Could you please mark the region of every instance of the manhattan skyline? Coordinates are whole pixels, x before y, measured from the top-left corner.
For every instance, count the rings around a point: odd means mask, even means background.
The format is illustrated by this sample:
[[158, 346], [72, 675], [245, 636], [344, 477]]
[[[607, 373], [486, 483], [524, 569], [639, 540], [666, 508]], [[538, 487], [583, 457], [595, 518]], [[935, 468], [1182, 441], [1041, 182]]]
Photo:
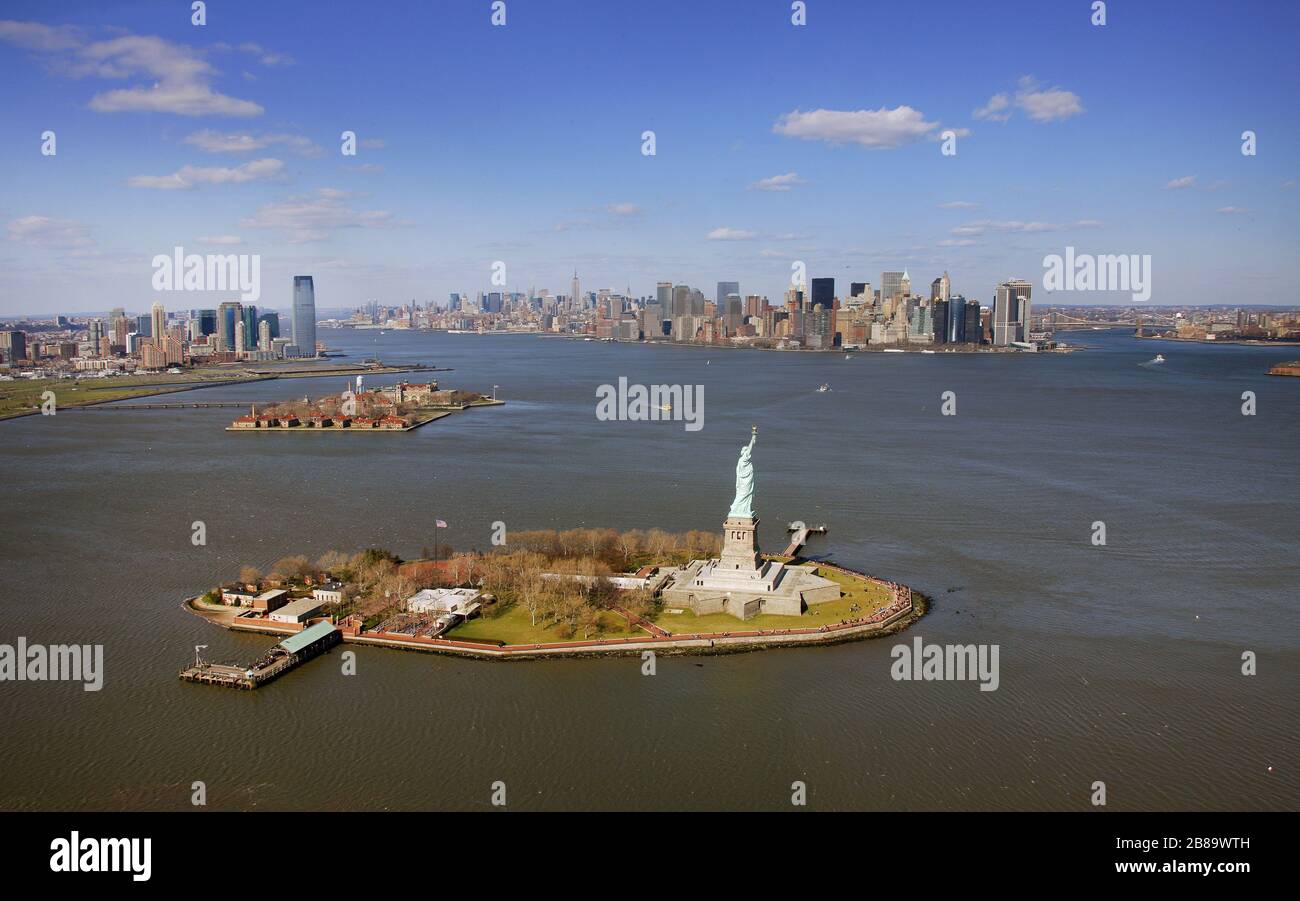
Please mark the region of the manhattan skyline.
[[[130, 309], [214, 307], [224, 294], [153, 295], [150, 259], [181, 245], [189, 252], [260, 254], [266, 307], [290, 310], [292, 276], [312, 273], [320, 309], [414, 302], [446, 304], [450, 292], [567, 290], [575, 267], [584, 287], [651, 296], [659, 280], [710, 288], [724, 280], [778, 304], [798, 260], [811, 278], [834, 277], [837, 296], [887, 270], [909, 270], [917, 286], [949, 271], [954, 292], [989, 304], [996, 285], [1013, 277], [1041, 283], [1043, 257], [1071, 246], [1088, 253], [1152, 254], [1153, 304], [1285, 304], [1297, 261], [1296, 127], [1286, 88], [1299, 73], [1287, 38], [1300, 18], [1295, 10], [1250, 3], [1250, 17], [1225, 4], [1112, 6], [1106, 26], [1091, 26], [1086, 4], [1004, 4], [993, 10], [943, 2], [925, 10], [810, 6], [806, 26], [791, 25], [789, 4], [667, 4], [623, 10], [584, 3], [510, 3], [505, 26], [491, 25], [489, 4], [386, 6], [366, 32], [354, 28], [350, 14], [316, 6], [223, 4], [195, 27], [186, 9], [129, 5], [64, 9], [17, 1], [0, 14], [0, 61], [10, 113], [0, 157], [8, 182], [0, 210], [0, 316]], [[1124, 293], [1035, 293], [1041, 303], [1122, 303]], [[356, 134], [356, 156], [339, 153], [344, 131]], [[1257, 155], [1240, 152], [1246, 129], [1257, 134]], [[41, 155], [44, 132], [55, 132], [57, 153]], [[955, 134], [956, 155], [942, 154], [943, 132]], [[497, 261], [505, 263], [506, 285], [490, 283]], [[643, 154], [645, 131], [654, 131], [655, 154]]]

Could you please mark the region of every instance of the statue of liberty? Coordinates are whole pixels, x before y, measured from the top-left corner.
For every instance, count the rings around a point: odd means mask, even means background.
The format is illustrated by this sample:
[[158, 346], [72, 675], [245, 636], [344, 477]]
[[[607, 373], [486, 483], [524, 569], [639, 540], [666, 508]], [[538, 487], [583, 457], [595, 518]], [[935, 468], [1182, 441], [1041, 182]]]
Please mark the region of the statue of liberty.
[[753, 518], [754, 472], [751, 455], [756, 442], [757, 427], [753, 425], [751, 439], [748, 445], [742, 447], [739, 459], [736, 468], [736, 493], [729, 512], [729, 517]]

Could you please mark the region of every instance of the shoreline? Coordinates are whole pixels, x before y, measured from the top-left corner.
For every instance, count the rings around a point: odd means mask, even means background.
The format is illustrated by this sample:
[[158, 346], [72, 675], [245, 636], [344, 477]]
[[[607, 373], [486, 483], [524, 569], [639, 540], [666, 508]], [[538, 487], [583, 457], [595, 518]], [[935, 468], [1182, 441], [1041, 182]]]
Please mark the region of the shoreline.
[[[282, 373], [246, 370], [247, 375], [234, 374], [229, 378], [214, 378], [190, 381], [110, 385], [104, 386], [88, 385], [86, 391], [121, 391], [132, 392], [123, 396], [98, 400], [77, 398], [78, 402], [58, 405], [57, 410], [71, 410], [215, 387], [243, 385], [288, 378], [308, 378], [363, 375], [378, 375], [426, 371], [445, 372], [453, 369], [421, 366], [372, 368], [354, 367], [319, 371], [299, 370]], [[40, 407], [20, 410], [0, 414], [0, 422], [41, 414]], [[70, 381], [91, 382], [98, 379], [34, 379], [25, 381], [48, 383], [45, 388], [56, 392], [57, 383]], [[135, 392], [135, 389], [154, 389]]]
[[[797, 647], [819, 647], [893, 635], [909, 627], [929, 612], [932, 599], [905, 586], [895, 586], [895, 604], [876, 612], [893, 611], [876, 621], [866, 619], [784, 629], [747, 630], [739, 619], [737, 629], [724, 632], [675, 633], [630, 637], [513, 645], [443, 638], [421, 638], [371, 632], [353, 633], [341, 630], [341, 642], [407, 651], [448, 654], [472, 659], [505, 661], [585, 657], [636, 656], [648, 651], [676, 656], [741, 653]], [[302, 630], [286, 624], [283, 629], [264, 620], [240, 624], [238, 608], [221, 605], [221, 609], [196, 606], [201, 595], [182, 600], [182, 609], [228, 631], [288, 637]], [[835, 564], [819, 563], [878, 584], [893, 584]]]

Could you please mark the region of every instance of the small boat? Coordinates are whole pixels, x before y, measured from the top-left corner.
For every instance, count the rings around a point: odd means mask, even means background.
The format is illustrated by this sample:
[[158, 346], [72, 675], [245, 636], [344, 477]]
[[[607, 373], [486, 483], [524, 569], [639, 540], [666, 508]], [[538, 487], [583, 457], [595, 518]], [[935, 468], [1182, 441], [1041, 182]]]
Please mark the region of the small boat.
[[921, 353], [926, 354], [934, 354], [937, 352], [933, 350], [922, 350]]
[[891, 353], [904, 353], [903, 349], [893, 348], [887, 348], [882, 352]]
[[849, 354], [845, 354], [844, 358], [846, 361], [851, 359], [851, 355]]
[[1157, 364], [1161, 364], [1165, 362], [1165, 358], [1161, 354], [1157, 354], [1155, 358], [1150, 363]]
[[816, 390], [820, 393], [825, 393], [831, 390], [828, 384], [824, 383]]

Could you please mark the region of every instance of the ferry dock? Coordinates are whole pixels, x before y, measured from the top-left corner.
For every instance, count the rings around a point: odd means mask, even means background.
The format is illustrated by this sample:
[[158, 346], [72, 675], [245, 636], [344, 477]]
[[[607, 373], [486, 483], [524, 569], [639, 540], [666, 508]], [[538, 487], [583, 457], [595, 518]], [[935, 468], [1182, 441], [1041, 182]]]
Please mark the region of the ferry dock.
[[341, 632], [330, 622], [318, 622], [295, 634], [288, 637], [273, 647], [259, 660], [245, 667], [207, 662], [197, 658], [194, 664], [181, 670], [178, 677], [185, 681], [224, 686], [244, 690], [253, 690], [325, 651], [340, 641]]

